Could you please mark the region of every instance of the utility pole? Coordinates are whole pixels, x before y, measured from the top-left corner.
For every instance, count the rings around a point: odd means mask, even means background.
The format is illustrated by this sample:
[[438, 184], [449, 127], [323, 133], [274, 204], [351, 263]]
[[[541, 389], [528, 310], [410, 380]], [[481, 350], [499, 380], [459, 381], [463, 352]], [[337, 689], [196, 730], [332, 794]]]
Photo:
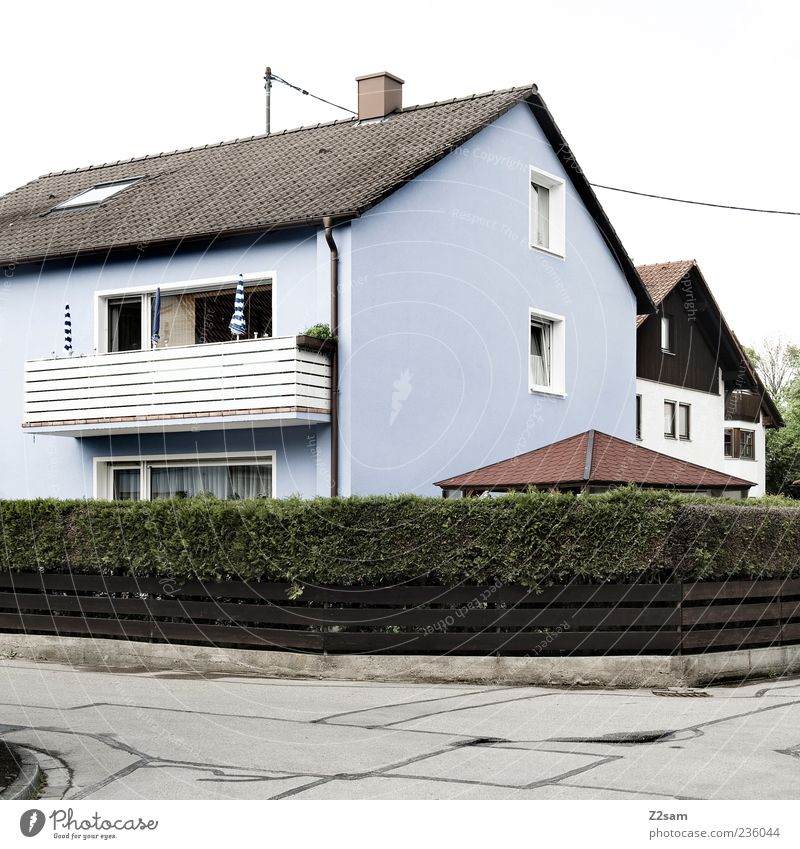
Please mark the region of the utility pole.
[[265, 70], [265, 75], [266, 107], [266, 134], [269, 135], [271, 131], [271, 96], [272, 80], [271, 67], [267, 66]]

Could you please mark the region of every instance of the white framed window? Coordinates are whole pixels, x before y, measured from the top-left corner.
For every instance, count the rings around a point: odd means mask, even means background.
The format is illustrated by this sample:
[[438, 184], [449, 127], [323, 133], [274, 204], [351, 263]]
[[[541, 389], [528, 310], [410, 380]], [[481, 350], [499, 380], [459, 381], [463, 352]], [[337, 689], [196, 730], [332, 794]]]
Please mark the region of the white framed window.
[[546, 251], [561, 257], [565, 256], [565, 228], [566, 196], [564, 180], [552, 174], [530, 167], [530, 197], [529, 206], [530, 228], [530, 247]]
[[664, 402], [664, 437], [673, 439], [676, 438], [676, 402], [668, 400]]
[[171, 498], [213, 497], [222, 500], [238, 500], [276, 497], [275, 474], [275, 451], [256, 455], [235, 453], [222, 456], [210, 455], [177, 455], [116, 458], [99, 458], [95, 460], [95, 498], [108, 500], [157, 500]]
[[755, 460], [755, 449], [754, 442], [755, 432], [750, 430], [739, 429], [739, 457], [743, 459]]
[[[96, 293], [96, 325], [95, 348], [100, 353], [128, 351], [228, 342], [233, 340], [228, 326], [233, 314], [238, 275], [237, 276], [148, 286], [146, 290], [109, 290]], [[243, 275], [245, 284], [245, 303], [246, 339], [274, 336], [274, 272]], [[160, 315], [158, 340], [153, 340], [157, 288], [160, 288]]]
[[680, 403], [678, 409], [678, 432], [680, 440], [690, 440], [690, 405], [685, 403]]
[[133, 177], [128, 179], [98, 184], [57, 204], [53, 209], [56, 210], [98, 205], [140, 181], [143, 177]]
[[673, 338], [673, 324], [671, 315], [664, 314], [661, 318], [661, 350], [665, 353], [674, 353]]
[[547, 312], [531, 309], [529, 313], [529, 391], [560, 395], [565, 395], [565, 346], [564, 317]]

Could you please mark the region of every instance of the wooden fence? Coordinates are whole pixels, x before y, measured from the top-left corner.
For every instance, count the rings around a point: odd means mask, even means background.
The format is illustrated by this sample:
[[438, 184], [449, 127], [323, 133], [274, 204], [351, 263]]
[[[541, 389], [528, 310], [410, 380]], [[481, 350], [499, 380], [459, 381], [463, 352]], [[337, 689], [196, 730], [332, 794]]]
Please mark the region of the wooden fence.
[[321, 653], [453, 654], [466, 655], [582, 655], [679, 654], [800, 643], [800, 580], [646, 584], [567, 585], [535, 590], [509, 585], [443, 587], [407, 585], [366, 588], [304, 586], [301, 596], [292, 600], [289, 585], [265, 582], [188, 582], [176, 587], [156, 578], [106, 577], [94, 575], [0, 572], [0, 631], [200, 644]]

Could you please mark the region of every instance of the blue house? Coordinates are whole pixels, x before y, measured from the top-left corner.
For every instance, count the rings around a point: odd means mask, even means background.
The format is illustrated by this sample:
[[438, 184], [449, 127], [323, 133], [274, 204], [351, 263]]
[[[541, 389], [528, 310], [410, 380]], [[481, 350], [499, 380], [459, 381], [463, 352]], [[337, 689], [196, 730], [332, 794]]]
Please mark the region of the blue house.
[[[0, 431], [0, 497], [153, 498], [211, 493], [222, 498], [401, 493], [439, 494], [433, 482], [593, 429], [630, 441], [635, 437], [636, 316], [653, 312], [652, 301], [535, 86], [527, 86], [403, 109], [401, 79], [385, 73], [360, 78], [358, 118], [43, 176], [0, 199], [0, 341], [2, 345]], [[246, 333], [233, 338], [229, 329], [238, 281], [244, 282]], [[329, 324], [335, 340], [321, 340], [305, 333], [316, 324]], [[73, 352], [64, 351], [63, 321], [69, 304]]]

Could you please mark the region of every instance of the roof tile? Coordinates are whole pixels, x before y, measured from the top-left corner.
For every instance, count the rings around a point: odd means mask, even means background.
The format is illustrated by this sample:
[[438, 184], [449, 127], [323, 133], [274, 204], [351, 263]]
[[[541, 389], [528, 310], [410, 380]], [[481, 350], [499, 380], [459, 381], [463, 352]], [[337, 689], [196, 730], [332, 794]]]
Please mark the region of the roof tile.
[[[442, 488], [549, 486], [571, 484], [579, 485], [591, 483], [616, 484], [635, 484], [653, 487], [705, 488], [710, 487], [750, 487], [755, 483], [669, 456], [598, 431], [588, 431], [521, 455], [435, 483]], [[584, 473], [591, 443], [591, 464], [589, 476]]]

